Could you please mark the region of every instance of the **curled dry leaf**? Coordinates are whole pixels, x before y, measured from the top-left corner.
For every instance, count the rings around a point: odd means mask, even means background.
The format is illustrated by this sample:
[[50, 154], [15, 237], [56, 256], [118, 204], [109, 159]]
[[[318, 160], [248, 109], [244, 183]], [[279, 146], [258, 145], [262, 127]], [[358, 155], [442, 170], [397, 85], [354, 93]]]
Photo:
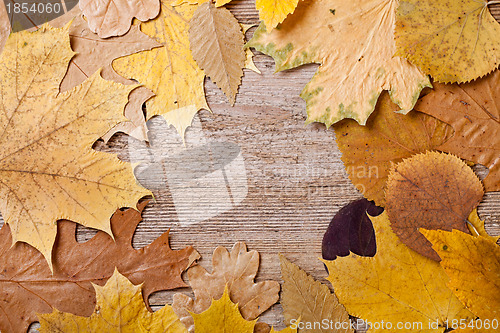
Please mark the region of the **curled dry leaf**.
[[280, 286], [278, 282], [272, 281], [254, 282], [259, 266], [259, 254], [256, 250], [248, 251], [244, 243], [240, 242], [235, 244], [231, 252], [223, 247], [217, 247], [213, 254], [212, 261], [213, 273], [208, 273], [202, 266], [195, 266], [188, 270], [188, 279], [195, 296], [195, 301], [183, 294], [175, 294], [172, 306], [190, 332], [194, 329], [193, 320], [189, 313], [200, 313], [209, 308], [212, 299], [219, 299], [224, 292], [226, 285], [232, 302], [238, 303], [241, 313], [246, 320], [253, 320], [279, 300], [279, 294]]
[[422, 234], [432, 243], [433, 248], [442, 259], [441, 264], [449, 278], [448, 286], [462, 302], [466, 305], [468, 309], [482, 320], [491, 320], [500, 318], [500, 287], [498, 283], [500, 279], [500, 247], [492, 240], [483, 236], [472, 236], [456, 230], [449, 232], [438, 230], [427, 230], [421, 229]]
[[[363, 319], [373, 323], [385, 322], [385, 329], [390, 322], [393, 329], [385, 331], [392, 332], [399, 322], [410, 323], [421, 323], [422, 328], [404, 329], [407, 333], [427, 332], [444, 333], [446, 323], [451, 323], [455, 319], [471, 320], [474, 316], [446, 286], [449, 278], [439, 263], [425, 257], [412, 250], [400, 241], [391, 229], [389, 220], [386, 211], [377, 217], [371, 217], [375, 230], [377, 242], [377, 254], [373, 257], [360, 257], [353, 254], [347, 257], [340, 257], [332, 261], [324, 261], [330, 274], [328, 279], [332, 284], [339, 301], [345, 306], [349, 314]], [[430, 322], [439, 324], [434, 330], [429, 327]]]
[[484, 181], [485, 191], [500, 191], [500, 70], [496, 71], [488, 76], [470, 83], [458, 85], [457, 84], [449, 85], [435, 83], [434, 90], [419, 100], [414, 109], [435, 117], [451, 125], [455, 129], [455, 134], [450, 140], [439, 146], [440, 150], [452, 153], [460, 157], [488, 167], [490, 171]]
[[133, 207], [139, 199], [151, 192], [137, 184], [130, 164], [122, 162], [116, 156], [91, 149], [93, 143], [115, 125], [126, 120], [122, 113], [129, 94], [136, 86], [128, 86], [103, 80], [97, 73], [80, 85], [67, 92], [59, 93], [59, 84], [74, 53], [70, 48], [68, 26], [61, 29], [53, 29], [46, 25], [34, 33], [24, 31], [10, 35], [0, 59], [0, 127], [3, 133], [0, 139], [1, 150], [0, 159], [0, 210], [7, 224], [11, 227], [13, 242], [25, 242], [37, 248], [45, 257], [51, 266], [51, 254], [57, 230], [56, 220], [68, 219], [112, 234], [109, 219], [118, 207]]
[[188, 332], [173, 311], [171, 307], [167, 305], [153, 313], [146, 308], [141, 291], [142, 285], [134, 285], [116, 270], [103, 287], [93, 285], [96, 295], [95, 309], [90, 317], [84, 317], [62, 312], [55, 309], [49, 314], [38, 314], [40, 326], [39, 333], [62, 332], [140, 332], [163, 333], [179, 333]]
[[351, 252], [362, 256], [374, 256], [376, 252], [376, 241], [373, 226], [367, 214], [371, 216], [377, 216], [383, 212], [383, 208], [377, 206], [372, 202], [365, 199], [361, 199], [350, 203], [346, 206], [340, 209], [331, 221], [323, 238], [322, 245], [322, 257], [326, 260], [333, 260], [338, 256], [348, 256]]
[[482, 184], [471, 168], [458, 158], [448, 154], [436, 152], [428, 152], [424, 154], [419, 154], [405, 160], [394, 167], [388, 178], [386, 196], [387, 203], [386, 208], [393, 229], [403, 243], [424, 256], [439, 261], [440, 259], [429, 243], [418, 230], [420, 228], [449, 230], [455, 229], [467, 232], [467, 218], [473, 209], [477, 207], [483, 196]]
[[414, 111], [404, 115], [396, 113], [398, 108], [390, 99], [388, 93], [383, 92], [378, 102], [375, 110], [368, 120], [365, 126], [361, 126], [352, 120], [346, 119], [334, 125], [336, 140], [339, 149], [342, 153], [342, 160], [345, 166], [348, 176], [357, 189], [369, 200], [373, 200], [379, 206], [385, 207], [385, 189], [388, 175], [393, 163], [399, 163], [404, 159], [423, 152], [436, 149], [453, 135], [453, 129], [445, 123], [433, 117]]
[[144, 201], [138, 205], [137, 209], [117, 210], [111, 219], [111, 228], [114, 235], [114, 240], [103, 232], [99, 232], [92, 238], [84, 243], [78, 243], [75, 238], [76, 224], [65, 220], [58, 222], [58, 232], [53, 255], [53, 274], [40, 252], [25, 243], [12, 244], [9, 225], [4, 225], [0, 232], [0, 307], [5, 311], [0, 314], [0, 331], [21, 333], [26, 331], [29, 325], [36, 320], [36, 313], [49, 313], [53, 308], [81, 316], [91, 316], [95, 303], [95, 295], [91, 282], [102, 286], [113, 273], [115, 266], [135, 284], [141, 283], [146, 305], [149, 295], [156, 291], [173, 289], [186, 286], [180, 275], [200, 257], [193, 247], [187, 247], [181, 250], [171, 250], [169, 246], [169, 236], [166, 232], [146, 247], [136, 250], [131, 245], [133, 234], [141, 218], [141, 213], [148, 202]]
[[304, 271], [294, 264], [287, 260], [284, 256], [280, 255], [280, 264], [283, 281], [284, 279], [281, 304], [282, 304], [286, 324], [290, 325], [292, 320], [300, 321], [304, 328], [300, 331], [306, 333], [317, 333], [330, 332], [330, 329], [316, 328], [307, 329], [309, 327], [315, 327], [316, 323], [333, 322], [345, 327], [334, 331], [337, 333], [355, 332], [351, 327], [349, 316], [343, 305], [340, 304], [335, 294], [331, 293], [329, 287], [315, 280]]
[[500, 25], [488, 11], [488, 0], [401, 0], [397, 10], [395, 34], [397, 49], [396, 55], [407, 58], [424, 72], [431, 75], [436, 81], [447, 83], [454, 82], [467, 82], [483, 76], [496, 69], [500, 63]]
[[160, 5], [159, 0], [80, 0], [79, 5], [85, 16], [88, 20], [88, 24], [92, 32], [97, 33], [102, 38], [106, 38], [114, 36], [121, 36], [129, 31], [133, 17], [141, 21], [146, 21], [155, 18], [158, 14], [160, 10]]
[[412, 109], [418, 98], [423, 87], [431, 86], [428, 77], [405, 59], [393, 56], [396, 49], [393, 32], [397, 0], [313, 0], [299, 2], [297, 9], [276, 29], [268, 33], [264, 24], [260, 25], [247, 45], [273, 57], [276, 63], [276, 72], [310, 63], [321, 63], [319, 69], [301, 93], [301, 97], [306, 101], [307, 123], [320, 122], [329, 126], [345, 118], [351, 118], [364, 125], [375, 107], [380, 94], [383, 90], [388, 90], [393, 101], [406, 113]]
[[243, 49], [244, 43], [244, 37], [240, 25], [234, 16], [226, 8], [217, 8], [209, 1], [199, 6], [191, 19], [189, 23], [189, 41], [190, 47], [193, 57], [200, 68], [204, 70], [207, 76], [211, 78], [230, 100], [232, 105], [235, 101], [235, 97], [243, 75], [243, 68], [245, 65], [246, 55]]
[[259, 12], [259, 17], [264, 23], [268, 32], [277, 27], [281, 23], [283, 22], [288, 15], [293, 13], [296, 8], [298, 4], [299, 0], [256, 0], [256, 8]]
[[141, 24], [141, 31], [159, 42], [163, 47], [137, 53], [117, 59], [113, 63], [113, 67], [122, 77], [135, 79], [157, 95], [146, 102], [147, 114], [147, 120], [156, 115], [162, 115], [170, 125], [174, 126], [183, 138], [186, 129], [190, 125], [195, 114], [201, 109], [209, 109], [205, 98], [204, 87], [204, 80], [205, 74], [198, 66], [191, 55], [188, 36], [189, 22], [198, 6], [186, 4], [174, 7], [167, 1], [162, 1], [160, 14], [154, 20]]

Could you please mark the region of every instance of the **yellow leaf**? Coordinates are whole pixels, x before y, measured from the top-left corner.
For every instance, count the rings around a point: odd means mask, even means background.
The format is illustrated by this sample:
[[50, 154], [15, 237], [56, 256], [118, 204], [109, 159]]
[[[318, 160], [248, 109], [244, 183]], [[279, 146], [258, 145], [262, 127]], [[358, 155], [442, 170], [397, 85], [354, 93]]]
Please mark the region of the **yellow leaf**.
[[[392, 231], [386, 212], [376, 217], [370, 217], [373, 223], [376, 235], [377, 247], [377, 254], [373, 257], [362, 257], [352, 254], [347, 257], [340, 257], [333, 261], [324, 261], [330, 274], [328, 279], [332, 284], [339, 300], [351, 315], [379, 324], [383, 321], [387, 325], [392, 325], [393, 330], [389, 329], [384, 332], [393, 332], [399, 322], [408, 323], [421, 323], [421, 329], [409, 329], [404, 332], [443, 332], [446, 319], [450, 322], [454, 319], [462, 319], [471, 320], [473, 316], [446, 285], [448, 277], [439, 263], [425, 257], [412, 250], [402, 243]], [[429, 329], [429, 322], [437, 322], [439, 327], [435, 329]]]
[[288, 327], [282, 330], [278, 331], [275, 330], [273, 326], [270, 331], [270, 333], [297, 333], [297, 328], [294, 328]]
[[299, 0], [256, 0], [256, 8], [259, 12], [259, 17], [264, 23], [267, 28], [268, 33], [269, 32], [283, 22], [288, 15], [293, 13], [296, 8], [298, 4]]
[[153, 313], [148, 311], [144, 303], [141, 290], [142, 285], [135, 286], [115, 269], [114, 273], [103, 287], [93, 284], [96, 294], [96, 306], [93, 314], [89, 317], [83, 317], [68, 313], [61, 312], [55, 309], [49, 314], [38, 314], [40, 326], [39, 333], [60, 332], [128, 332], [132, 333], [139, 332], [177, 333], [188, 332], [173, 311], [171, 307], [167, 305]]
[[213, 300], [212, 303], [208, 309], [200, 314], [192, 313], [196, 333], [253, 333], [256, 320], [248, 321], [243, 318], [238, 309], [238, 304], [233, 303], [230, 299], [227, 286], [222, 296], [219, 300]]
[[218, 7], [222, 6], [232, 1], [233, 0], [216, 0], [215, 2], [215, 6]]
[[475, 236], [482, 236], [486, 238], [489, 238], [491, 241], [496, 243], [500, 238], [500, 236], [491, 236], [486, 232], [485, 227], [485, 222], [478, 217], [477, 209], [474, 209], [469, 216], [467, 220], [468, 222], [467, 226], [471, 234]]
[[500, 288], [499, 284], [500, 278], [500, 247], [489, 238], [481, 236], [472, 236], [456, 230], [450, 232], [439, 230], [430, 230], [420, 229], [423, 235], [433, 244], [433, 248], [442, 259], [441, 264], [449, 278], [448, 286], [462, 302], [466, 305], [468, 309], [482, 320], [500, 318]]
[[364, 125], [375, 107], [380, 93], [384, 90], [388, 90], [392, 101], [400, 107], [402, 113], [407, 113], [412, 109], [418, 98], [423, 87], [430, 87], [429, 79], [418, 68], [402, 58], [393, 56], [396, 49], [393, 32], [397, 0], [312, 0], [300, 2], [295, 12], [284, 21], [279, 28], [267, 33], [265, 24], [261, 24], [247, 45], [273, 57], [276, 62], [276, 72], [310, 63], [321, 63], [319, 69], [301, 93], [301, 97], [305, 100], [308, 115], [307, 123], [321, 122], [329, 126], [336, 122], [345, 118], [351, 118]]
[[235, 97], [243, 75], [243, 69], [247, 57], [243, 49], [244, 43], [244, 36], [242, 32], [241, 26], [231, 12], [224, 8], [217, 8], [210, 2], [206, 2], [198, 7], [189, 23], [189, 41], [193, 57], [197, 63], [230, 100], [233, 105], [235, 101]]
[[119, 207], [134, 207], [138, 199], [151, 193], [136, 183], [131, 166], [106, 153], [93, 151], [92, 145], [100, 136], [125, 119], [123, 112], [129, 92], [137, 86], [128, 86], [103, 80], [97, 73], [80, 85], [67, 92], [59, 93], [59, 85], [74, 54], [69, 43], [69, 25], [61, 29], [54, 29], [46, 25], [34, 33], [24, 31], [10, 35], [0, 59], [1, 68], [0, 83], [0, 142], [2, 149], [0, 156], [0, 210], [6, 222], [10, 225], [14, 242], [22, 241], [31, 244], [43, 254], [51, 267], [51, 253], [57, 230], [56, 220], [67, 219], [112, 234], [110, 227], [110, 217]]
[[396, 28], [395, 32], [397, 48], [396, 55], [404, 57], [421, 68], [426, 73], [431, 75], [436, 81], [448, 83], [453, 82], [467, 82], [483, 76], [497, 68], [500, 63], [500, 26], [488, 10], [488, 0], [401, 0], [397, 13]]
[[[204, 88], [204, 80], [205, 74], [198, 66], [193, 58], [189, 47], [188, 30], [188, 24], [198, 6], [186, 4], [174, 7], [165, 1], [161, 1], [161, 13], [153, 20], [141, 24], [141, 31], [153, 38], [164, 46], [150, 51], [145, 51], [117, 59], [113, 63], [113, 68], [121, 75], [127, 78], [133, 78], [154, 92], [157, 95], [146, 102], [148, 120], [155, 115], [162, 115], [170, 125], [174, 125], [178, 132], [184, 137], [184, 131], [190, 124], [195, 113], [201, 109], [209, 109], [205, 99]], [[176, 111], [176, 115], [171, 115], [171, 111]]]
[[335, 294], [332, 294], [327, 286], [315, 280], [296, 265], [287, 260], [284, 256], [280, 255], [280, 263], [283, 282], [282, 301], [281, 299], [286, 324], [294, 327], [298, 327], [298, 320], [304, 328], [300, 332], [319, 333], [326, 331], [321, 329], [307, 329], [307, 327], [313, 327], [319, 323], [323, 324], [326, 320], [329, 323], [338, 323], [343, 330], [339, 329], [338, 332], [353, 332], [348, 314], [343, 306], [339, 302]]

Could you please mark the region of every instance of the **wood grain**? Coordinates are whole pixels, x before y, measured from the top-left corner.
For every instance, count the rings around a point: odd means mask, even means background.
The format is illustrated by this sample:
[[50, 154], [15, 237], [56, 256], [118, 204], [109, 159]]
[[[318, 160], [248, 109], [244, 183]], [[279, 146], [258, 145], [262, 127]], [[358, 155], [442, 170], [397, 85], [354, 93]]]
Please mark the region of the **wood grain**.
[[[213, 113], [204, 110], [198, 113], [203, 135], [207, 141], [231, 142], [240, 147], [248, 181], [248, 195], [241, 203], [228, 211], [204, 221], [187, 225], [179, 222], [171, 192], [166, 184], [158, 183], [154, 192], [156, 201], [150, 203], [144, 211], [143, 218], [134, 236], [133, 245], [137, 248], [146, 245], [171, 228], [171, 245], [174, 250], [192, 244], [202, 255], [201, 265], [211, 270], [211, 253], [219, 244], [230, 248], [237, 241], [245, 241], [249, 248], [261, 252], [261, 265], [258, 280], [272, 279], [281, 282], [280, 278], [278, 252], [283, 254], [317, 279], [328, 284], [325, 279], [327, 275], [320, 260], [322, 237], [331, 219], [338, 210], [351, 201], [361, 197], [348, 178], [340, 158], [341, 154], [337, 148], [333, 129], [326, 130], [324, 126], [317, 124], [304, 126], [305, 115], [305, 103], [299, 96], [300, 92], [316, 71], [317, 65], [308, 65], [295, 69], [274, 74], [274, 62], [270, 57], [257, 53], [255, 62], [262, 75], [246, 70], [234, 107], [230, 106], [222, 92], [210, 81], [206, 79], [205, 86], [208, 103]], [[486, 194], [479, 208], [479, 214], [486, 222], [487, 231], [494, 236], [500, 234], [500, 192]], [[226, 5], [241, 23], [258, 24], [258, 16], [252, 0], [236, 0]], [[106, 146], [98, 142], [97, 149], [117, 154], [123, 160], [130, 160], [130, 145], [141, 146], [124, 135], [116, 134]], [[283, 318], [281, 306], [275, 305], [261, 317], [263, 321], [283, 329]], [[156, 293], [149, 298], [153, 309], [170, 302], [175, 292], [191, 293], [187, 289]], [[85, 241], [94, 235], [96, 231], [78, 226], [78, 241]], [[500, 5], [489, 8], [498, 20], [500, 16]], [[148, 155], [147, 146], [141, 151], [133, 153]], [[485, 168], [476, 168], [480, 174], [485, 175]], [[254, 29], [248, 32], [249, 37]]]

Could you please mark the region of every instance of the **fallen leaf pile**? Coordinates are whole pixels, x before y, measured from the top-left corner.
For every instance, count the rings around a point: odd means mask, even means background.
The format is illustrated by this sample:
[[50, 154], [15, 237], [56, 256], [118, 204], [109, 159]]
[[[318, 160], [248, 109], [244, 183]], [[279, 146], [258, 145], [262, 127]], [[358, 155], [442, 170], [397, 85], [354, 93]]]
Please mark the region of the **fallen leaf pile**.
[[[485, 192], [500, 191], [500, 28], [489, 10], [499, 0], [255, 0], [261, 22], [247, 43], [246, 36], [253, 24], [241, 24], [230, 0], [80, 0], [79, 5], [50, 22], [18, 33], [10, 4], [0, 5], [0, 211], [5, 222], [0, 231], [0, 332], [25, 332], [34, 321], [40, 322], [40, 332], [141, 332], [272, 333], [278, 331], [264, 322], [265, 311], [283, 309], [283, 333], [312, 332], [355, 332], [361, 319], [369, 326], [369, 332], [498, 332], [500, 316], [500, 236], [489, 235], [477, 211]], [[118, 131], [150, 145], [146, 121], [158, 115], [176, 129], [180, 143], [198, 110], [210, 110], [205, 94], [205, 77], [217, 85], [232, 106], [238, 103], [238, 90], [246, 69], [261, 73], [254, 63], [252, 48], [274, 58], [277, 72], [315, 63], [319, 69], [300, 93], [306, 104], [306, 123], [319, 122], [333, 128], [348, 178], [364, 197], [341, 208], [331, 221], [322, 240], [322, 260], [334, 291], [279, 254], [283, 284], [280, 302], [280, 282], [259, 278], [260, 254], [238, 241], [230, 251], [220, 245], [213, 251], [211, 272], [197, 263], [200, 255], [192, 246], [171, 250], [168, 231], [140, 250], [131, 247], [135, 231], [152, 192], [138, 183], [139, 167], [95, 148], [99, 139], [107, 143]], [[153, 312], [148, 299], [154, 292], [186, 288], [173, 294], [172, 302]], [[80, 243], [75, 237], [77, 223], [99, 231], [90, 240]], [[473, 163], [488, 168], [488, 175], [480, 180], [472, 168]]]

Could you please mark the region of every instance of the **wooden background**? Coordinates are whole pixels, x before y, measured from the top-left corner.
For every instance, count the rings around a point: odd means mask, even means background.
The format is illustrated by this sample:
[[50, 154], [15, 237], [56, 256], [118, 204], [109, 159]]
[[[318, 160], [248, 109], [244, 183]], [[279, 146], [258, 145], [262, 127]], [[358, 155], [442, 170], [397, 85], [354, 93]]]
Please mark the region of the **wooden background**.
[[[302, 89], [315, 73], [317, 65], [307, 65], [296, 69], [274, 74], [274, 62], [270, 57], [257, 53], [254, 60], [262, 75], [246, 70], [234, 107], [230, 106], [222, 92], [207, 78], [205, 86], [208, 103], [213, 113], [203, 110], [199, 114], [203, 135], [207, 141], [221, 141], [234, 143], [241, 148], [248, 180], [248, 196], [238, 205], [224, 213], [199, 223], [187, 225], [179, 223], [171, 194], [167, 185], [159, 184], [154, 192], [156, 200], [147, 206], [133, 240], [133, 247], [143, 247], [171, 228], [171, 247], [176, 250], [192, 244], [203, 257], [199, 262], [211, 272], [211, 253], [219, 245], [231, 248], [235, 242], [244, 241], [251, 250], [257, 250], [261, 256], [261, 267], [256, 281], [269, 279], [280, 281], [278, 253], [283, 254], [321, 282], [329, 284], [325, 279], [327, 275], [320, 260], [322, 237], [331, 219], [338, 210], [351, 201], [361, 197], [348, 178], [341, 160], [341, 154], [337, 148], [333, 129], [326, 130], [323, 125], [316, 124], [304, 126], [305, 114], [305, 103], [299, 96]], [[487, 231], [494, 236], [500, 234], [500, 192], [486, 194], [479, 208], [479, 215], [486, 220]], [[107, 145], [98, 142], [97, 149], [115, 153], [124, 160], [130, 160], [130, 146], [140, 150], [148, 148], [122, 134], [116, 134]], [[235, 0], [227, 6], [242, 24], [257, 24], [259, 20], [253, 0]], [[284, 328], [281, 305], [277, 304], [261, 316], [261, 321]], [[177, 292], [191, 294], [188, 288], [181, 290], [159, 292], [150, 296], [150, 303], [156, 308], [171, 302], [173, 294]], [[79, 226], [77, 237], [79, 241], [85, 241], [94, 235], [95, 231]], [[500, 5], [490, 9], [498, 20], [500, 16]], [[254, 32], [254, 28], [247, 33], [248, 38]], [[478, 168], [484, 177], [484, 169]]]

